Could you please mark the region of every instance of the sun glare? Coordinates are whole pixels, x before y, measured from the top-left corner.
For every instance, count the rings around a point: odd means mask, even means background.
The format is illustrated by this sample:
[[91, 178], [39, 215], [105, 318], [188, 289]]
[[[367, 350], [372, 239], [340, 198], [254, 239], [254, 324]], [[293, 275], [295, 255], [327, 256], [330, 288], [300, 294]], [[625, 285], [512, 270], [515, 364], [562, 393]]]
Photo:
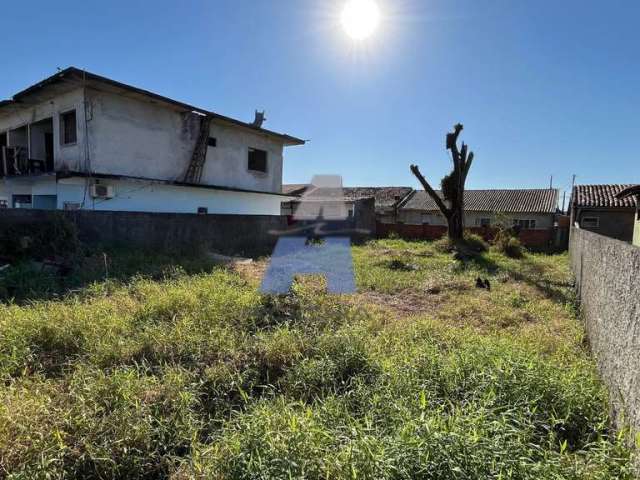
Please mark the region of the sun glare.
[[380, 12], [378, 6], [374, 0], [349, 0], [344, 7], [341, 16], [341, 23], [346, 33], [354, 40], [363, 40], [372, 35], [376, 29], [380, 20]]

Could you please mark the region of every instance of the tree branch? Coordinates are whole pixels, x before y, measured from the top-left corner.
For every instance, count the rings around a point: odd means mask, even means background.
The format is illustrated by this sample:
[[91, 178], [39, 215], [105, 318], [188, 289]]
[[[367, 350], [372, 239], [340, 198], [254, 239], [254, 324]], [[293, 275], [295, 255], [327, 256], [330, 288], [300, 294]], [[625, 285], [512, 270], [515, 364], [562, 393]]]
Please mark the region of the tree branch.
[[417, 165], [411, 165], [410, 169], [413, 174], [420, 182], [425, 190], [430, 196], [434, 201], [445, 217], [449, 217], [451, 212], [446, 206], [440, 197], [430, 185], [421, 173]]
[[474, 158], [474, 154], [473, 152], [469, 152], [467, 160], [464, 166], [463, 177], [465, 181], [468, 173], [470, 169], [472, 162]]

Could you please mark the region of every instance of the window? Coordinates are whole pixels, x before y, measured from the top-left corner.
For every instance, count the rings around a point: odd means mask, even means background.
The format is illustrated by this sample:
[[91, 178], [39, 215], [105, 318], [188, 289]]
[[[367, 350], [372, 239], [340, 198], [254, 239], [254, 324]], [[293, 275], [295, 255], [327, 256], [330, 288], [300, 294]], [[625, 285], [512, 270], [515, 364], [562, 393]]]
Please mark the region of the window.
[[5, 198], [0, 198], [0, 209], [7, 209], [8, 207], [8, 200]]
[[80, 210], [81, 208], [81, 203], [77, 202], [64, 202], [63, 205], [64, 210], [72, 211], [73, 210]]
[[31, 195], [13, 195], [13, 208], [31, 208], [32, 206], [32, 199]]
[[208, 214], [208, 208], [206, 207], [198, 207], [197, 212], [199, 215], [203, 215]]
[[248, 157], [248, 170], [257, 172], [266, 173], [267, 171], [267, 151], [251, 148], [249, 148]]
[[475, 225], [478, 226], [483, 227], [487, 227], [491, 225], [491, 219], [489, 218], [476, 218], [475, 221]]
[[76, 111], [72, 110], [61, 114], [60, 117], [60, 126], [61, 144], [64, 145], [75, 144], [77, 141]]
[[535, 229], [536, 227], [536, 220], [534, 219], [514, 219], [513, 224], [515, 225], [513, 226], [518, 226], [522, 229]]
[[45, 210], [56, 210], [57, 204], [57, 195], [33, 195], [32, 200], [32, 208], [36, 209]]
[[598, 228], [599, 226], [599, 217], [583, 217], [581, 220], [581, 227], [586, 228]]
[[217, 139], [213, 137], [209, 137], [207, 141], [207, 145], [210, 147], [216, 147], [217, 145]]

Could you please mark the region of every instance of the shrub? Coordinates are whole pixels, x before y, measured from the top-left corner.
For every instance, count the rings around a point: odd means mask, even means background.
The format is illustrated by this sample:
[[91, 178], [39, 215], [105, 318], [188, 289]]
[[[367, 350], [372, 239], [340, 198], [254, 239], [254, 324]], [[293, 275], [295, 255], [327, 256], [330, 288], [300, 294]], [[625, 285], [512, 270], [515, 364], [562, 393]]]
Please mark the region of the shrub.
[[454, 251], [458, 251], [464, 253], [470, 253], [474, 254], [486, 252], [488, 249], [488, 245], [481, 236], [467, 232], [465, 232], [463, 241], [457, 244], [448, 238], [448, 236], [444, 236], [434, 242], [434, 248], [441, 253], [450, 253]]
[[511, 258], [523, 258], [523, 248], [518, 238], [511, 236], [507, 236], [505, 235], [503, 236], [496, 237], [496, 240], [494, 244], [495, 248], [500, 252]]
[[486, 252], [489, 248], [487, 243], [485, 241], [480, 235], [469, 233], [465, 233], [464, 238], [464, 243], [467, 248], [475, 252], [479, 253]]

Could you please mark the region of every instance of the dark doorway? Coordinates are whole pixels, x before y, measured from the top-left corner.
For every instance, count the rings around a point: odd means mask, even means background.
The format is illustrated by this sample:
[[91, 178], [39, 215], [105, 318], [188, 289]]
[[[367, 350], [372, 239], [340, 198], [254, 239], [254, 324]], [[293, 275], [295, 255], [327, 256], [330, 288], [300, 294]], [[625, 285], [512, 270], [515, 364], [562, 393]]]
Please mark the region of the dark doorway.
[[46, 167], [46, 171], [50, 172], [54, 170], [54, 147], [53, 132], [48, 132], [44, 134], [45, 157]]
[[0, 177], [5, 176], [6, 176], [6, 169], [4, 159], [4, 147], [6, 147], [7, 143], [7, 134], [6, 132], [4, 133], [0, 133]]

